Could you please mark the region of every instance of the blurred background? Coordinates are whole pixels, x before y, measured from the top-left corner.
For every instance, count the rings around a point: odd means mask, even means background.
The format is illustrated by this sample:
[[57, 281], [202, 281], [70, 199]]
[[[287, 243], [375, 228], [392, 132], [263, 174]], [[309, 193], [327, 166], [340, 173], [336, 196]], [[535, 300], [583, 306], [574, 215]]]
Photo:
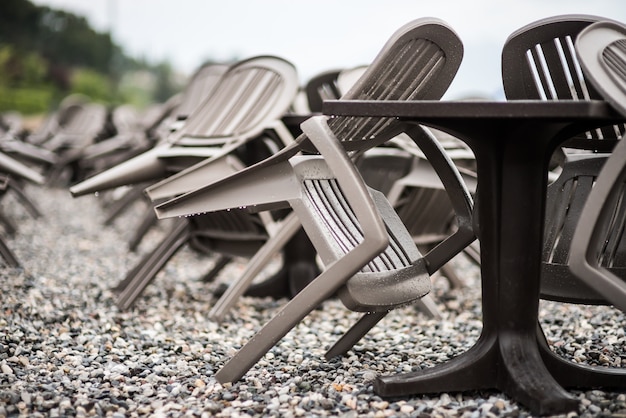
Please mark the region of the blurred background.
[[449, 23], [459, 34], [465, 45], [465, 57], [458, 75], [445, 98], [476, 96], [502, 99], [500, 68], [500, 51], [508, 35], [523, 25], [544, 17], [569, 13], [594, 14], [626, 22], [626, 3], [621, 0], [531, 0], [523, 1], [483, 0], [385, 0], [334, 1], [330, 0], [231, 0], [222, 2], [191, 0], [1, 0], [0, 5], [0, 111], [14, 110], [26, 115], [40, 114], [54, 108], [62, 98], [72, 93], [83, 93], [93, 100], [110, 105], [129, 103], [140, 108], [154, 102], [163, 102], [183, 87], [188, 77], [204, 62], [228, 62], [260, 54], [278, 55], [295, 63], [303, 83], [318, 72], [369, 63], [394, 31], [412, 19], [425, 16], [439, 17]]

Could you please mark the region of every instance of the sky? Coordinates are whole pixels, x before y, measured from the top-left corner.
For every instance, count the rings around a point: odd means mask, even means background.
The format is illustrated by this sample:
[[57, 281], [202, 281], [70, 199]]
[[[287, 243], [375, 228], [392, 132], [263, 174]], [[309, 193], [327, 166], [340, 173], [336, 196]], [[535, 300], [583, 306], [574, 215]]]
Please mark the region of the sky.
[[445, 21], [457, 32], [464, 45], [464, 58], [458, 73], [444, 99], [474, 96], [489, 98], [502, 98], [502, 86], [500, 70], [500, 53], [508, 35], [524, 25], [543, 18], [564, 14], [592, 14], [626, 22], [626, 2], [621, 0], [331, 0], [167, 0], [30, 0], [36, 4], [66, 10], [85, 17], [96, 30], [111, 32], [114, 40], [129, 55], [156, 63], [167, 59], [179, 72], [189, 75], [205, 60], [227, 61], [265, 54], [277, 55], [293, 63], [296, 67], [302, 82], [320, 72], [332, 69], [352, 67], [370, 63], [395, 30], [412, 20], [422, 17], [436, 17]]

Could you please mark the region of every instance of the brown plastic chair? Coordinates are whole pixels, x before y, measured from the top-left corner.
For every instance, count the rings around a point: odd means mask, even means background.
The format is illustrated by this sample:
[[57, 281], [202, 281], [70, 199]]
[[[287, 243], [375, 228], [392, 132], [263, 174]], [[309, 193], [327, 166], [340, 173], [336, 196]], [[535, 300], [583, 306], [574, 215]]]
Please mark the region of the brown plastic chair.
[[40, 146], [51, 138], [68, 123], [69, 123], [74, 115], [79, 112], [82, 106], [90, 102], [89, 98], [81, 94], [71, 94], [64, 98], [59, 104], [55, 111], [49, 113], [44, 120], [34, 132], [29, 133], [26, 137], [25, 142], [35, 145]]
[[[372, 184], [376, 181], [377, 190], [383, 191], [427, 262], [428, 270], [430, 276], [439, 270], [449, 279], [453, 286], [462, 286], [462, 281], [455, 270], [447, 261], [459, 252], [447, 252], [452, 248], [445, 245], [431, 253], [436, 248], [455, 233], [459, 228], [459, 222], [467, 224], [461, 227], [463, 234], [469, 234], [468, 226], [471, 221], [472, 213], [466, 210], [466, 202], [461, 194], [450, 193], [440, 177], [442, 173], [438, 172], [418, 146], [416, 141], [407, 135], [401, 133], [387, 143], [411, 155], [411, 164], [406, 174], [394, 181], [389, 188], [379, 180], [385, 176], [383, 170], [364, 169], [363, 164], [372, 164], [366, 160], [357, 163], [365, 181], [369, 179]], [[424, 128], [422, 136], [428, 137], [428, 141], [439, 145], [446, 156], [457, 169], [460, 164], [464, 172], [459, 172], [468, 191], [474, 193], [477, 185], [475, 173], [465, 167], [473, 165], [474, 155], [463, 143], [448, 138], [443, 143], [429, 130]], [[326, 352], [325, 357], [329, 359], [344, 354], [350, 349], [375, 325], [384, 318], [386, 312], [376, 312], [366, 315]], [[437, 318], [441, 315], [436, 303], [428, 294], [415, 303], [417, 309], [430, 316]], [[396, 161], [393, 169], [388, 169], [392, 175], [402, 166]], [[471, 251], [473, 243], [460, 247], [463, 252]], [[470, 259], [479, 265], [479, 257], [470, 252]], [[369, 151], [379, 153], [383, 151], [380, 146]], [[435, 160], [437, 167], [445, 166], [445, 162]], [[449, 189], [454, 184], [455, 180], [447, 179]]]
[[[165, 238], [157, 249], [132, 270], [117, 287], [120, 294], [117, 304], [124, 309], [130, 307], [156, 273], [183, 244], [190, 243], [191, 247], [205, 253], [220, 253], [216, 266], [205, 276], [205, 280], [210, 280], [235, 256], [249, 258], [246, 269], [238, 279], [231, 284], [219, 298], [207, 315], [211, 319], [221, 322], [242, 294], [273, 296], [293, 296], [303, 286], [297, 283], [308, 283], [310, 275], [319, 271], [309, 265], [314, 263], [311, 255], [297, 254], [298, 260], [283, 260], [283, 267], [279, 273], [260, 283], [253, 285], [252, 281], [274, 256], [288, 244], [306, 250], [306, 246], [292, 240], [302, 241], [307, 238], [298, 236], [300, 225], [293, 216], [277, 219], [271, 215], [248, 214], [244, 215], [232, 213], [219, 217], [208, 215], [200, 222], [189, 220], [177, 223], [173, 230], [177, 232]], [[194, 176], [206, 181], [223, 177], [228, 173], [241, 169], [245, 165], [232, 153], [211, 160], [208, 164], [200, 163], [164, 180], [146, 188], [145, 194], [156, 201], [187, 191], [191, 188], [189, 178]], [[306, 111], [321, 111], [321, 104], [324, 99], [339, 98], [336, 81], [340, 71], [326, 71], [312, 78], [305, 87], [307, 103]], [[272, 146], [268, 137], [263, 142], [270, 154], [281, 148], [284, 144]], [[253, 246], [240, 244], [255, 234], [257, 243]], [[139, 279], [140, 269], [151, 272]], [[240, 227], [245, 224], [254, 225], [252, 229]], [[298, 273], [288, 271], [293, 268], [300, 269]], [[218, 223], [208, 219], [221, 219]], [[137, 245], [137, 241], [133, 240], [130, 245]], [[302, 259], [309, 259], [307, 263], [302, 263]], [[224, 246], [231, 249], [224, 252]], [[203, 240], [211, 243], [201, 244]], [[182, 223], [189, 223], [185, 228]], [[242, 247], [236, 250], [233, 246]]]
[[[626, 143], [622, 140], [616, 147], [604, 165], [582, 211], [580, 219], [572, 239], [570, 268], [573, 273], [604, 299], [626, 313], [626, 251], [623, 236], [626, 218], [626, 209], [624, 205], [624, 187], [626, 180]], [[589, 26], [578, 35], [576, 49], [582, 66], [590, 81], [596, 89], [626, 118], [626, 26], [615, 22], [602, 21]]]
[[100, 172], [135, 156], [141, 151], [145, 151], [153, 146], [171, 132], [181, 127], [186, 119], [209, 97], [223, 75], [229, 69], [227, 65], [210, 63], [202, 65], [194, 72], [182, 93], [173, 97], [161, 106], [155, 109], [154, 113], [146, 115], [141, 120], [133, 109], [127, 105], [117, 107], [113, 111], [111, 117], [115, 135], [86, 148], [80, 158], [82, 162], [103, 167]]
[[[137, 198], [144, 198], [143, 191], [147, 183], [152, 184], [212, 156], [213, 171], [218, 178], [222, 176], [215, 160], [220, 160], [244, 142], [255, 138], [265, 130], [276, 130], [283, 141], [287, 142], [293, 139], [277, 119], [286, 111], [297, 88], [297, 75], [294, 66], [279, 57], [261, 56], [243, 60], [225, 70], [223, 65], [203, 66], [192, 79], [178, 103], [177, 108], [159, 121], [158, 126], [149, 127], [148, 133], [164, 133], [165, 137], [157, 138], [157, 145], [148, 150], [69, 188], [74, 197], [130, 185], [137, 185], [112, 210], [107, 219], [108, 224]], [[150, 201], [136, 232], [129, 243], [130, 250], [136, 249], [147, 232], [156, 221]], [[199, 91], [204, 91], [206, 96], [202, 98]], [[246, 120], [245, 114], [255, 115]]]
[[[271, 154], [293, 139], [280, 120], [293, 100], [297, 89], [297, 77], [294, 66], [279, 57], [263, 56], [242, 61], [231, 68], [224, 74], [210, 97], [185, 121], [184, 125], [172, 134], [173, 138], [149, 151], [104, 173], [70, 189], [74, 193], [82, 194], [95, 187], [119, 186], [124, 178], [135, 183], [131, 167], [148, 171], [137, 174], [144, 182], [160, 174], [163, 178], [166, 173], [177, 173], [147, 188], [147, 192], [156, 200], [182, 193], [197, 180], [189, 173], [194, 161], [202, 161], [201, 180], [220, 179], [250, 163], [247, 159], [257, 160]], [[137, 264], [114, 289], [119, 292], [118, 305], [123, 309], [129, 308], [158, 272], [183, 244], [189, 243], [193, 248], [206, 252], [249, 257], [273, 234], [272, 217], [254, 216], [238, 220], [234, 215], [215, 221], [216, 216], [208, 216], [201, 222], [183, 220], [175, 224], [156, 248]], [[152, 209], [137, 232], [143, 234], [155, 218]], [[260, 144], [259, 148], [267, 147], [262, 157], [252, 156], [249, 150]], [[271, 140], [272, 133], [277, 140]]]
[[[315, 254], [306, 236], [302, 234], [300, 224], [296, 217], [290, 216], [277, 225], [269, 225], [268, 229], [276, 232], [268, 236], [267, 242], [249, 261], [242, 275], [228, 285], [227, 289], [220, 296], [206, 316], [220, 323], [231, 310], [241, 296], [245, 294], [259, 296], [287, 296], [292, 297], [319, 272], [314, 259]], [[300, 111], [320, 113], [323, 100], [340, 98], [340, 88], [349, 88], [348, 82], [344, 79], [340, 87], [339, 81], [349, 70], [331, 70], [320, 73], [308, 81], [300, 95], [304, 94], [307, 104], [303, 107], [301, 96], [295, 99], [294, 106]], [[168, 196], [160, 190], [163, 184], [170, 193], [180, 193], [192, 190], [185, 176], [194, 176], [207, 183], [213, 176], [205, 170], [218, 170], [219, 164], [231, 165], [227, 159], [214, 161], [206, 168], [204, 163], [191, 167], [180, 174], [146, 189], [146, 194], [155, 200]], [[254, 278], [279, 250], [283, 250], [283, 266], [279, 273], [260, 283], [253, 284]], [[212, 270], [206, 277], [212, 278], [216, 274]], [[219, 267], [224, 263], [218, 263]]]
[[338, 83], [338, 78], [342, 71], [340, 70], [329, 70], [318, 74], [309, 80], [304, 87], [304, 93], [306, 97], [307, 108], [309, 113], [322, 113], [322, 105], [324, 100], [337, 99], [342, 95]]
[[[392, 118], [327, 117], [315, 116], [301, 124], [304, 133], [295, 142], [272, 157], [221, 181], [207, 185], [157, 206], [157, 214], [161, 217], [181, 216], [244, 207], [257, 211], [290, 205], [313, 243], [325, 267], [324, 271], [290, 301], [215, 375], [219, 382], [237, 381], [279, 340], [304, 317], [326, 299], [337, 292], [346, 308], [365, 312], [384, 311], [418, 301], [430, 288], [429, 270], [432, 265], [420, 255], [410, 235], [383, 194], [366, 186], [350, 156], [378, 145], [405, 131], [415, 140], [430, 159], [438, 161], [437, 168], [448, 173], [441, 178], [447, 188], [452, 183], [463, 204], [463, 214], [471, 213], [471, 199], [457, 171], [438, 144], [432, 142], [420, 127], [410, 128]], [[454, 32], [439, 19], [426, 18], [414, 21], [399, 29], [388, 42], [364, 74], [342, 98], [349, 99], [416, 100], [441, 98], [455, 75], [462, 58], [462, 44]], [[462, 223], [456, 234], [430, 252], [436, 261], [459, 252], [475, 238], [469, 221]], [[301, 151], [314, 152], [310, 155], [298, 155]]]
[[[267, 212], [251, 213], [241, 211], [215, 212], [188, 218], [177, 219], [172, 228], [158, 245], [141, 260], [115, 288], [118, 295], [116, 303], [120, 309], [127, 309], [131, 307], [144, 290], [168, 261], [186, 244], [200, 253], [210, 255], [219, 254], [221, 258], [216, 261], [216, 265], [207, 275], [214, 278], [222, 267], [234, 257], [250, 258], [246, 270], [239, 279], [240, 283], [247, 280], [252, 281], [258, 274], [297, 232], [300, 226], [294, 216]], [[226, 164], [215, 164], [221, 176], [237, 172], [246, 166], [233, 154], [229, 154], [224, 160]], [[281, 289], [276, 289], [273, 294], [278, 293]], [[247, 286], [241, 292], [247, 291]], [[214, 315], [213, 311], [207, 315]]]
[[[280, 125], [280, 118], [290, 106], [297, 91], [298, 83], [296, 71], [292, 64], [278, 57], [270, 56], [259, 56], [240, 61], [229, 68], [223, 75], [209, 96], [185, 121], [184, 125], [170, 134], [167, 139], [150, 150], [140, 155], [71, 187], [70, 191], [74, 197], [120, 186], [150, 181], [155, 182], [190, 166], [199, 161], [213, 157], [217, 158], [235, 149], [244, 143], [259, 136], [264, 130], [273, 129], [280, 135], [284, 135], [287, 129]], [[283, 141], [290, 141], [287, 134]]]
[[[573, 14], [554, 16], [528, 24], [511, 34], [505, 43], [502, 53], [502, 72], [504, 89], [507, 100], [603, 100], [602, 96], [587, 82], [585, 74], [581, 71], [574, 47], [575, 39], [581, 31], [594, 22], [607, 19], [598, 16]], [[592, 131], [580, 133], [572, 133], [572, 138], [563, 144], [563, 148], [603, 151], [609, 151], [616, 145], [616, 138], [621, 137], [626, 130], [624, 125], [603, 127]], [[564, 153], [560, 148], [554, 161], [562, 160]]]
[[0, 151], [20, 161], [32, 163], [42, 166], [53, 164], [57, 161], [57, 157], [54, 153], [33, 144], [27, 142], [23, 139], [27, 135], [22, 122], [22, 116], [17, 112], [5, 112], [0, 115]]

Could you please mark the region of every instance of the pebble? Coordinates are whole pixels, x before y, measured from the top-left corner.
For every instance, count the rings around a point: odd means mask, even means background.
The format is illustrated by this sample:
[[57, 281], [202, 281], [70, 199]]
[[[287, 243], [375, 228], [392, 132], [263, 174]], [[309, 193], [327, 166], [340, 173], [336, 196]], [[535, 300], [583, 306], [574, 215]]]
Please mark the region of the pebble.
[[[343, 358], [326, 361], [322, 355], [360, 316], [347, 310], [334, 298], [309, 315], [237, 383], [220, 385], [213, 376], [220, 366], [267, 321], [285, 300], [242, 297], [229, 319], [218, 325], [204, 316], [214, 304], [213, 291], [242, 272], [243, 263], [229, 264], [213, 284], [199, 281], [212, 258], [183, 247], [127, 313], [117, 310], [112, 288], [167, 232], [169, 223], [158, 223], [134, 254], [126, 245], [144, 212], [138, 204], [108, 227], [102, 225], [106, 212], [100, 198], [89, 196], [72, 199], [67, 190], [28, 187], [24, 190], [44, 212], [43, 218], [32, 218], [10, 194], [3, 198], [3, 212], [20, 226], [18, 232], [6, 241], [24, 266], [14, 269], [0, 264], [0, 417], [19, 416], [108, 416], [118, 418], [129, 416], [208, 417], [274, 416], [295, 417], [309, 416], [370, 417], [408, 416], [423, 417], [529, 417], [529, 411], [499, 392], [407, 396], [399, 399], [383, 399], [373, 392], [373, 382], [378, 375], [429, 367], [464, 352], [479, 338], [481, 323], [479, 270], [462, 257], [452, 260], [468, 285], [461, 289], [451, 288], [443, 276], [433, 278], [433, 298], [441, 302], [442, 318], [434, 321], [410, 306], [393, 311]], [[584, 307], [541, 301], [541, 322], [555, 351], [570, 360], [588, 364], [624, 367], [626, 361], [626, 319], [622, 313], [606, 306]], [[570, 416], [626, 416], [626, 395], [620, 392], [571, 391], [580, 401], [579, 411]]]

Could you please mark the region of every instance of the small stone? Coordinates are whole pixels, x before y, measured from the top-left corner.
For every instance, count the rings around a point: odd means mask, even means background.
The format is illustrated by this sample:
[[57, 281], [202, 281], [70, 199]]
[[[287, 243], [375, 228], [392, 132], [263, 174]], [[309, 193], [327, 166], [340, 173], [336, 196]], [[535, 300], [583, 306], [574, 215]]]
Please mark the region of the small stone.
[[14, 374], [13, 370], [10, 366], [5, 363], [2, 363], [0, 366], [0, 371], [1, 369], [2, 373], [9, 375], [13, 375]]

